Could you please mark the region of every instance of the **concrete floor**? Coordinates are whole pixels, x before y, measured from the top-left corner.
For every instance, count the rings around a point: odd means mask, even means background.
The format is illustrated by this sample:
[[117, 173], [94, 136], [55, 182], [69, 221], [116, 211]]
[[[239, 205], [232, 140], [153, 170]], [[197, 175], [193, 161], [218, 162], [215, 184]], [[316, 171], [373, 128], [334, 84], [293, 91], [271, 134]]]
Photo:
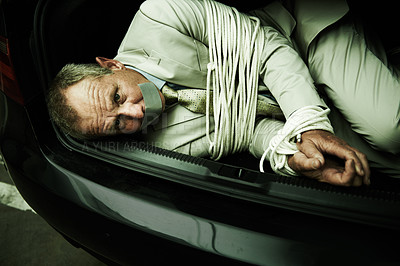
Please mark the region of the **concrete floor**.
[[52, 265], [96, 266], [105, 265], [84, 251], [73, 246], [62, 237], [27, 205], [16, 189], [8, 175], [3, 164], [0, 155], [0, 265], [5, 266], [32, 266], [39, 265], [41, 266]]

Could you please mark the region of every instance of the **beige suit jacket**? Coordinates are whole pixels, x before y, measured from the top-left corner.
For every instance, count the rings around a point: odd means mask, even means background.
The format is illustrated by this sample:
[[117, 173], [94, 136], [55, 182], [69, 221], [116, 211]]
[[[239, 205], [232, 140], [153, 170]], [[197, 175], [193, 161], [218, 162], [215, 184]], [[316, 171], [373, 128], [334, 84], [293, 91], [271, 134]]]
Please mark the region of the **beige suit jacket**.
[[[166, 81], [192, 88], [206, 88], [207, 66], [209, 59], [206, 13], [202, 0], [148, 0], [142, 4], [135, 16], [125, 37], [121, 44], [115, 59], [138, 68]], [[249, 13], [260, 18], [266, 38], [262, 58], [262, 65], [260, 75], [260, 90], [266, 87], [270, 90], [277, 100], [286, 117], [303, 106], [312, 105], [318, 105], [325, 106], [315, 89], [312, 79], [305, 64], [295, 49], [299, 49], [301, 55], [305, 56], [309, 45], [319, 32], [346, 14], [348, 8], [344, 0], [331, 0], [327, 2], [315, 0], [296, 0], [291, 14], [278, 2], [273, 2], [264, 8]], [[206, 156], [208, 143], [205, 137], [205, 115], [195, 114], [180, 106], [173, 106], [162, 115], [159, 123], [145, 131], [149, 141], [160, 147], [197, 156]], [[297, 47], [293, 46], [292, 39], [296, 41]], [[297, 16], [297, 26], [295, 20], [292, 16]]]

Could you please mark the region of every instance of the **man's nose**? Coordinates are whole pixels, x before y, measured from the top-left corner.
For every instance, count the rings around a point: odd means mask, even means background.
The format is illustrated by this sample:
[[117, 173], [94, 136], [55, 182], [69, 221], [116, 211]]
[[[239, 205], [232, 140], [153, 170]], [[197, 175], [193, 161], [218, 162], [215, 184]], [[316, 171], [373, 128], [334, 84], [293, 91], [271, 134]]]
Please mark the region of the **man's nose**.
[[127, 118], [137, 119], [141, 119], [144, 117], [144, 113], [143, 106], [139, 103], [134, 103], [136, 104], [130, 103], [125, 103], [120, 107], [120, 111], [119, 114], [126, 117]]

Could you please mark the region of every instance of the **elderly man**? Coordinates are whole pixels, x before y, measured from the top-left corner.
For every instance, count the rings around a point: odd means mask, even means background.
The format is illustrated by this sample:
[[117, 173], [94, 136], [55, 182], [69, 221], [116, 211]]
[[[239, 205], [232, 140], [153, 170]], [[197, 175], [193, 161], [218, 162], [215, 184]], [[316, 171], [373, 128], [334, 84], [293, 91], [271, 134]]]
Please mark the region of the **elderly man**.
[[[296, 150], [288, 154], [277, 154], [286, 159], [283, 163], [289, 174], [302, 174], [321, 181], [339, 185], [356, 186], [369, 183], [370, 172], [366, 152], [372, 165], [394, 176], [399, 175], [399, 159], [395, 154], [399, 152], [398, 111], [400, 92], [397, 76], [384, 59], [384, 55], [366, 45], [363, 31], [347, 17], [348, 7], [344, 1], [333, 1], [325, 2], [298, 0], [287, 6], [291, 13], [279, 3], [275, 2], [250, 14], [260, 19], [265, 40], [260, 53], [259, 91], [265, 90], [268, 97], [264, 97], [272, 110], [267, 117], [259, 117], [255, 122], [253, 136], [247, 148], [254, 156], [261, 157], [289, 123], [274, 118], [283, 114], [287, 121], [293, 121], [300, 110], [310, 107], [327, 120], [328, 107], [332, 109], [330, 116], [336, 135], [330, 130], [319, 126], [300, 132], [294, 145]], [[207, 115], [193, 112], [179, 104], [165, 105], [164, 88], [177, 87], [206, 89], [207, 85], [207, 68], [209, 61], [209, 30], [204, 0], [150, 0], [143, 3], [135, 17], [122, 43], [115, 59], [96, 58], [98, 65], [67, 65], [56, 77], [48, 98], [49, 109], [53, 120], [68, 134], [83, 139], [123, 133], [132, 133], [145, 128], [146, 138], [160, 147], [197, 156], [209, 156], [209, 133], [205, 127]], [[154, 118], [149, 116], [153, 111], [157, 115], [164, 111], [157, 123], [151, 124]], [[322, 100], [314, 85], [314, 79], [320, 89], [327, 101]], [[311, 72], [307, 68], [299, 54], [303, 57]], [[282, 113], [275, 108], [278, 103]], [[272, 154], [265, 159], [272, 160]], [[146, 87], [142, 84], [155, 84]]]

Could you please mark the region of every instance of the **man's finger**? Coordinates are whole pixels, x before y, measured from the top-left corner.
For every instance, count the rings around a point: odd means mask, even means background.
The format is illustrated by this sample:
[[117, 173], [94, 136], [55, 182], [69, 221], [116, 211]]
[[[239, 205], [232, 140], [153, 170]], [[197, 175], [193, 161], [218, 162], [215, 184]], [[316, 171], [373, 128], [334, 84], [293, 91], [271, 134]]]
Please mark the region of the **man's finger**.
[[348, 149], [352, 151], [351, 152], [345, 153], [345, 160], [353, 160], [354, 162], [354, 166], [356, 170], [356, 173], [358, 177], [356, 181], [355, 182], [354, 186], [358, 186], [363, 184], [362, 183], [369, 185], [370, 183], [370, 171], [368, 162], [367, 157], [356, 149], [349, 146], [348, 145]]
[[307, 158], [311, 161], [312, 165], [312, 169], [309, 170], [311, 170], [320, 168], [325, 162], [324, 157], [320, 151], [317, 148], [313, 142], [309, 141], [305, 141], [301, 143], [297, 143], [297, 146], [300, 152], [304, 153]]
[[364, 170], [363, 183], [367, 185], [370, 185], [370, 170], [367, 157], [366, 155], [362, 153], [357, 150], [356, 151], [358, 157], [359, 157], [362, 164], [363, 170]]
[[351, 161], [347, 161], [345, 167], [330, 168], [329, 170], [325, 171], [322, 177], [321, 181], [329, 183], [333, 185], [346, 186], [351, 186], [355, 185], [354, 183], [354, 179], [356, 175], [355, 167], [354, 166], [354, 162]]
[[354, 178], [352, 186], [356, 186], [357, 187], [362, 185], [363, 183], [363, 178], [357, 175], [358, 176], [354, 176], [356, 177]]
[[314, 158], [308, 158], [304, 153], [300, 152], [296, 152], [293, 156], [288, 162], [289, 165], [294, 171], [299, 172], [309, 171], [318, 169], [320, 165], [318, 160]]
[[352, 161], [353, 163], [351, 167], [351, 169], [356, 171], [356, 174], [360, 176], [365, 176], [364, 165], [368, 166], [368, 163], [366, 159], [365, 162], [362, 162], [358, 154], [362, 155], [355, 149], [346, 144], [340, 143], [335, 144], [337, 145], [328, 145], [330, 144], [324, 142], [318, 146], [322, 148], [322, 152], [330, 154], [335, 156], [347, 162], [348, 161]]
[[356, 167], [355, 166], [355, 162], [352, 160], [346, 160], [345, 164], [345, 168], [343, 173], [341, 177], [341, 181], [340, 182], [345, 186], [351, 186], [354, 184], [354, 180], [357, 175]]

